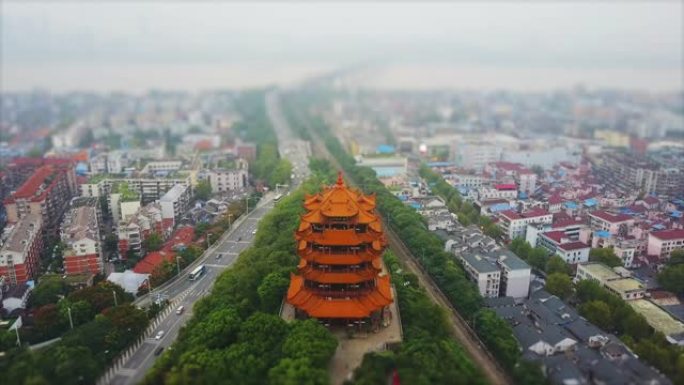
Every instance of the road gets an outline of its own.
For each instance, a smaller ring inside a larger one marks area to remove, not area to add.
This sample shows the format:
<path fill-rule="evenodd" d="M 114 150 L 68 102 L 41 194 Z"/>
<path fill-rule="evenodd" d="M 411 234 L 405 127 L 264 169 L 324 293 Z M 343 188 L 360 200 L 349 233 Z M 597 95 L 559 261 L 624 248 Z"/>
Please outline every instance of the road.
<path fill-rule="evenodd" d="M 403 263 L 406 268 L 415 274 L 431 299 L 440 306 L 446 310 L 452 335 L 464 347 L 476 364 L 487 378 L 489 383 L 495 385 L 503 385 L 513 383 L 505 371 L 481 341 L 474 331 L 461 316 L 431 278 L 423 269 L 412 254 L 397 235 L 388 225 L 383 217 L 383 225 L 386 231 L 390 248 Z M 313 139 L 313 148 L 317 156 L 328 159 L 336 167 L 342 169 L 338 162 L 328 151 L 326 146 L 313 130 L 307 128 Z M 347 175 L 349 183 L 354 185 L 354 181 Z"/>
<path fill-rule="evenodd" d="M 250 246 L 256 233 L 258 221 L 274 206 L 273 198 L 277 194 L 267 194 L 257 207 L 244 218 L 237 220 L 235 225 L 191 267 L 204 263 L 207 272 L 198 279 L 192 282 L 184 276 L 155 289 L 153 293 L 135 302 L 139 306 L 151 302 L 158 294 L 174 303 L 174 308 L 167 310 L 161 314 L 153 331 L 127 358 L 108 383 L 114 385 L 127 385 L 136 384 L 142 380 L 159 355 L 161 348 L 166 349 L 175 341 L 180 329 L 192 316 L 192 309 L 195 302 L 209 293 L 218 275 L 233 264 L 241 251 Z M 286 158 L 292 163 L 294 176 L 290 183 L 293 188 L 309 177 L 308 161 L 311 151 L 309 143 L 298 139 L 294 136 L 279 107 L 278 94 L 273 92 L 268 94 L 265 100 L 268 114 L 278 138 L 280 156 Z M 182 305 L 185 309 L 181 314 L 177 314 L 176 309 Z M 164 332 L 160 339 L 155 338 L 160 331 Z"/>
<path fill-rule="evenodd" d="M 160 348 L 166 348 L 174 342 L 180 329 L 192 317 L 192 308 L 195 302 L 210 292 L 213 284 L 220 273 L 234 263 L 239 253 L 250 245 L 255 235 L 258 222 L 273 206 L 272 196 L 265 200 L 244 219 L 233 227 L 203 258 L 201 263 L 205 265 L 206 272 L 199 279 L 192 281 L 186 278 L 179 280 L 161 292 L 166 297 L 171 301 L 177 301 L 167 314 L 162 313 L 159 323 L 153 331 L 144 341 L 137 350 L 133 352 L 111 380 L 109 384 L 118 385 L 124 385 L 135 384 L 141 381 L 145 374 L 152 366 L 158 355 L 154 353 Z M 180 316 L 175 311 L 179 306 L 183 306 L 185 310 Z M 165 333 L 159 340 L 154 337 L 161 331 Z"/>

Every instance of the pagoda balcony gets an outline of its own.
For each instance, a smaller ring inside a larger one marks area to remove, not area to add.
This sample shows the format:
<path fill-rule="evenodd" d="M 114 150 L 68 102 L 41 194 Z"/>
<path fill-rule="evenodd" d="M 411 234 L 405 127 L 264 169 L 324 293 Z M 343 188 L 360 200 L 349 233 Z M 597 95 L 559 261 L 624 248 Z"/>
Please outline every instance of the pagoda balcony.
<path fill-rule="evenodd" d="M 377 241 L 384 242 L 384 237 L 382 233 L 371 231 L 361 233 L 353 229 L 338 230 L 336 229 L 326 229 L 318 232 L 310 228 L 308 229 L 297 233 L 297 239 L 301 239 L 313 243 L 329 246 L 337 245 L 344 246 L 354 246 L 364 244 L 368 244 Z"/>
<path fill-rule="evenodd" d="M 298 272 L 308 280 L 315 281 L 320 283 L 329 284 L 344 284 L 342 283 L 356 284 L 367 281 L 372 281 L 378 273 L 379 271 L 371 268 L 351 270 L 344 272 L 336 271 L 334 272 L 316 269 L 311 267 L 306 267 Z"/>

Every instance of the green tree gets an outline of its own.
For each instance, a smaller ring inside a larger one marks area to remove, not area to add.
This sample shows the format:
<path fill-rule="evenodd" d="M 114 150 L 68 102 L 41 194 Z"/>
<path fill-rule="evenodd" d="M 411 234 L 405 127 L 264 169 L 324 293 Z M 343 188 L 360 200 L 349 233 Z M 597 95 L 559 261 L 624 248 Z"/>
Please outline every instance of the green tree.
<path fill-rule="evenodd" d="M 274 385 L 324 385 L 328 384 L 329 380 L 327 371 L 322 368 L 313 366 L 311 362 L 305 358 L 299 358 L 295 359 L 285 358 L 278 363 L 278 365 L 269 370 L 269 384 Z"/>
<path fill-rule="evenodd" d="M 212 189 L 209 180 L 202 180 L 197 183 L 197 184 L 195 188 L 195 198 L 204 201 L 206 201 L 210 199 L 212 195 Z"/>
<path fill-rule="evenodd" d="M 310 361 L 313 366 L 318 367 L 324 367 L 333 355 L 338 345 L 337 340 L 327 329 L 316 320 L 310 319 L 305 321 L 297 322 L 293 325 L 291 330 L 284 342 L 282 347 L 282 351 L 285 356 L 295 359 L 300 358 L 304 358 Z"/>
<path fill-rule="evenodd" d="M 679 295 L 684 295 L 684 264 L 676 264 L 665 267 L 665 268 L 662 272 L 658 274 L 658 281 L 662 286 L 663 288 Z"/>
<path fill-rule="evenodd" d="M 562 299 L 566 299 L 571 294 L 572 290 L 572 283 L 570 278 L 568 275 L 561 273 L 554 273 L 547 276 L 546 283 L 546 290 L 550 293 L 557 296 Z"/>
<path fill-rule="evenodd" d="M 283 300 L 284 295 L 289 285 L 289 279 L 284 276 L 282 272 L 272 272 L 266 276 L 257 289 L 261 304 L 263 310 L 267 312 L 276 312 L 279 308 Z"/>
<path fill-rule="evenodd" d="M 115 234 L 111 233 L 110 233 L 106 235 L 104 242 L 103 248 L 106 253 L 115 253 L 118 249 L 118 238 Z"/>
<path fill-rule="evenodd" d="M 596 300 L 582 304 L 579 309 L 581 314 L 591 322 L 602 329 L 609 331 L 614 331 L 614 326 L 612 320 L 610 307 L 604 301 Z"/>
<path fill-rule="evenodd" d="M 684 264 L 684 248 L 679 248 L 681 249 L 676 249 L 672 251 L 670 257 L 667 261 L 668 265 L 673 265 Z"/>
<path fill-rule="evenodd" d="M 615 255 L 613 248 L 591 248 L 589 257 L 590 261 L 602 263 L 610 267 L 624 266 L 621 259 Z"/>
<path fill-rule="evenodd" d="M 284 159 L 280 159 L 277 164 L 276 168 L 272 172 L 269 179 L 269 185 L 275 187 L 275 184 L 288 184 L 292 173 L 292 165 L 289 161 Z"/>
<path fill-rule="evenodd" d="M 242 320 L 236 310 L 232 308 L 225 308 L 216 310 L 211 313 L 196 326 L 191 329 L 189 339 L 191 344 L 197 346 L 205 346 L 210 349 L 221 349 L 226 347 L 235 342 L 242 322 Z"/>
<path fill-rule="evenodd" d="M 509 324 L 501 318 L 497 316 L 494 311 L 488 309 L 484 309 L 477 312 L 474 322 L 475 329 L 478 335 L 494 354 L 502 365 L 509 369 L 513 368 L 518 361 L 520 354 L 518 344 L 513 335 Z"/>
<path fill-rule="evenodd" d="M 546 264 L 545 270 L 547 274 L 559 273 L 568 274 L 572 271 L 571 270 L 567 263 L 558 255 L 552 255 L 548 260 Z"/>
<path fill-rule="evenodd" d="M 163 240 L 160 234 L 159 234 L 155 232 L 151 234 L 143 241 L 143 246 L 146 251 L 157 251 L 161 249 L 163 245 Z"/>
<path fill-rule="evenodd" d="M 67 288 L 66 286 L 60 277 L 52 275 L 53 276 L 44 276 L 31 294 L 30 303 L 32 307 L 38 307 L 50 304 L 55 304 L 60 298 L 66 294 Z"/>

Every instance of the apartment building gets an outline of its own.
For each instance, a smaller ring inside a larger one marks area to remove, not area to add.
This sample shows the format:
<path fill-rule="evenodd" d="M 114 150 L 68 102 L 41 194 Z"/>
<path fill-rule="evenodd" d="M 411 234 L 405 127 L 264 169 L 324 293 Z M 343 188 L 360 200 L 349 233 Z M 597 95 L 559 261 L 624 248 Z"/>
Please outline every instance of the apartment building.
<path fill-rule="evenodd" d="M 501 272 L 498 267 L 483 255 L 478 253 L 465 252 L 458 255 L 463 265 L 466 272 L 471 280 L 475 282 L 481 295 L 486 298 L 498 297 L 500 292 Z"/>
<path fill-rule="evenodd" d="M 134 215 L 130 216 L 125 221 L 120 221 L 117 227 L 119 254 L 121 258 L 125 259 L 130 252 L 139 255 L 144 254 L 143 241 L 153 233 L 159 234 L 162 238 L 166 238 L 171 232 L 173 228 L 173 219 L 163 219 L 162 208 L 159 203 L 151 203 L 139 209 Z"/>
<path fill-rule="evenodd" d="M 593 230 L 602 231 L 606 231 L 615 236 L 624 236 L 628 235 L 634 225 L 635 220 L 632 216 L 620 213 L 612 213 L 601 210 L 597 210 L 589 213 L 590 225 Z"/>
<path fill-rule="evenodd" d="M 25 284 L 28 280 L 35 279 L 38 272 L 40 260 L 40 253 L 43 247 L 42 226 L 42 216 L 38 213 L 29 213 L 22 216 L 12 227 L 7 236 L 0 245 L 0 277 L 4 276 L 8 284 L 13 285 Z"/>
<path fill-rule="evenodd" d="M 98 203 L 97 199 L 82 200 L 79 206 L 74 207 L 66 213 L 61 229 L 61 240 L 68 246 L 64 252 L 64 263 L 65 273 L 68 275 L 88 273 L 95 274 L 104 273 L 104 266 L 103 253 L 99 226 Z"/>
<path fill-rule="evenodd" d="M 511 251 L 506 249 L 502 249 L 491 253 L 497 256 L 496 263 L 501 272 L 500 292 L 500 296 L 519 298 L 526 298 L 529 293 L 529 289 L 531 278 L 531 267 Z"/>
<path fill-rule="evenodd" d="M 551 224 L 553 220 L 553 215 L 544 209 L 533 209 L 526 212 L 519 213 L 519 212 L 512 210 L 503 211 L 499 213 L 499 225 L 508 239 L 521 238 L 519 237 L 526 238 L 527 225 L 532 224 Z"/>
<path fill-rule="evenodd" d="M 190 196 L 190 187 L 183 185 L 175 185 L 160 198 L 159 201 L 162 211 L 162 217 L 165 219 L 171 219 L 174 224 L 179 223 L 183 215 L 185 214 L 189 207 L 191 197 Z"/>
<path fill-rule="evenodd" d="M 577 265 L 577 273 L 575 279 L 577 281 L 587 279 L 595 281 L 613 293 L 619 296 L 624 300 L 635 300 L 643 298 L 646 293 L 645 287 L 638 281 L 632 278 L 622 276 L 609 267 L 600 263 L 586 263 Z"/>
<path fill-rule="evenodd" d="M 674 230 L 651 231 L 648 236 L 647 255 L 657 256 L 663 259 L 669 258 L 673 250 L 680 249 L 684 249 L 684 229 L 678 229 Z"/>
<path fill-rule="evenodd" d="M 182 166 L 182 161 L 178 160 L 165 160 L 161 161 L 153 161 L 146 164 L 140 172 L 150 174 L 163 173 L 169 173 L 174 171 L 178 171 Z"/>
<path fill-rule="evenodd" d="M 67 209 L 70 199 L 76 194 L 76 184 L 73 166 L 70 162 L 61 164 L 46 164 L 37 168 L 19 188 L 4 201 L 8 222 L 15 223 L 21 218 L 29 214 L 37 214 L 42 216 L 42 227 L 45 234 L 57 236 L 59 232 L 59 225 L 64 213 Z"/>
<path fill-rule="evenodd" d="M 212 193 L 218 193 L 246 188 L 248 184 L 248 171 L 246 167 L 246 162 L 238 160 L 238 167 L 234 169 L 214 169 L 209 171 L 206 176 L 212 188 Z"/>
<path fill-rule="evenodd" d="M 554 231 L 550 231 L 539 234 L 536 245 L 544 248 L 553 254 L 560 256 L 566 263 L 571 264 L 584 263 L 588 261 L 591 248 L 588 244 L 580 241 L 574 240 L 567 236 L 566 232 L 559 230 Z"/>
<path fill-rule="evenodd" d="M 86 183 L 80 185 L 80 195 L 84 197 L 93 197 L 108 196 L 111 192 L 114 185 L 122 183 L 126 183 L 132 191 L 137 192 L 143 205 L 158 200 L 169 190 L 174 186 L 179 184 L 191 187 L 191 179 L 189 176 L 182 178 L 96 178 Z"/>

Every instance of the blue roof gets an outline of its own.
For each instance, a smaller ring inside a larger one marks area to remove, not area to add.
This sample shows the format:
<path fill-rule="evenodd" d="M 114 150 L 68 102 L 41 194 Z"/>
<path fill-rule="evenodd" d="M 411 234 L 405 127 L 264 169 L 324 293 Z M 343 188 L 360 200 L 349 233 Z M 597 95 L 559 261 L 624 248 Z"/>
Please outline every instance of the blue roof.
<path fill-rule="evenodd" d="M 652 228 L 656 230 L 662 230 L 666 228 L 663 224 L 655 224 L 657 225 L 653 225 Z"/>
<path fill-rule="evenodd" d="M 420 203 L 416 202 L 410 202 L 407 204 L 411 207 L 415 209 L 419 209 L 421 207 Z"/>
<path fill-rule="evenodd" d="M 445 167 L 454 165 L 454 163 L 450 162 L 428 162 L 427 165 L 429 167 Z"/>
<path fill-rule="evenodd" d="M 406 195 L 400 194 L 398 195 L 397 195 L 400 200 L 403 201 L 407 201 L 408 199 L 408 197 Z"/>
<path fill-rule="evenodd" d="M 527 193 L 521 191 L 518 195 L 519 195 L 519 199 L 526 200 L 524 199 L 528 199 L 528 197 Z"/>
<path fill-rule="evenodd" d="M 597 201 L 595 198 L 589 198 L 584 201 L 584 205 L 589 207 L 594 206 L 596 206 L 598 202 Z"/>
<path fill-rule="evenodd" d="M 379 153 L 387 154 L 390 153 L 394 153 L 395 151 L 395 147 L 391 145 L 383 144 L 378 146 L 377 145 L 376 152 Z"/>
<path fill-rule="evenodd" d="M 577 203 L 576 203 L 572 201 L 567 201 L 563 203 L 563 205 L 564 207 L 570 209 L 577 209 L 578 207 Z"/>
<path fill-rule="evenodd" d="M 511 209 L 511 206 L 507 203 L 499 203 L 489 207 L 489 210 L 492 212 L 496 212 L 503 211 Z"/>
<path fill-rule="evenodd" d="M 610 232 L 605 230 L 598 230 L 600 231 L 595 231 L 595 233 L 594 233 L 597 237 L 604 238 L 609 238 L 610 236 Z"/>
<path fill-rule="evenodd" d="M 671 214 L 669 215 L 675 218 L 682 218 L 683 214 L 682 212 L 677 210 L 673 210 Z"/>

